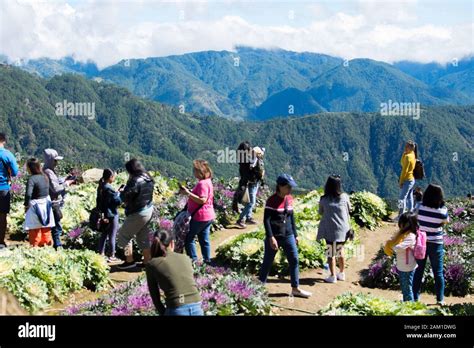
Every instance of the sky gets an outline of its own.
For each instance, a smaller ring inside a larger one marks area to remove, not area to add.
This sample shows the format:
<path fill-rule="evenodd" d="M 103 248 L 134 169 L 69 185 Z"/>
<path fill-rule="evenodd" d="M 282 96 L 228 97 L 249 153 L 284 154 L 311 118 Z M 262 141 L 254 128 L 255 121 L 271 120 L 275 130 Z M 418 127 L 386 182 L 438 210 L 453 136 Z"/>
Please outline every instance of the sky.
<path fill-rule="evenodd" d="M 235 50 L 236 45 L 271 49 L 278 48 L 299 52 L 311 52 L 327 54 L 347 59 L 360 58 L 370 58 L 391 63 L 402 60 L 445 63 L 474 54 L 474 8 L 472 0 L 402 0 L 398 1 L 370 0 L 285 1 L 273 0 L 246 1 L 230 0 L 188 1 L 124 0 L 0 0 L 0 52 L 13 60 L 47 57 L 55 59 L 71 56 L 80 61 L 92 60 L 102 68 L 116 63 L 123 59 L 154 57 L 209 50 Z"/>

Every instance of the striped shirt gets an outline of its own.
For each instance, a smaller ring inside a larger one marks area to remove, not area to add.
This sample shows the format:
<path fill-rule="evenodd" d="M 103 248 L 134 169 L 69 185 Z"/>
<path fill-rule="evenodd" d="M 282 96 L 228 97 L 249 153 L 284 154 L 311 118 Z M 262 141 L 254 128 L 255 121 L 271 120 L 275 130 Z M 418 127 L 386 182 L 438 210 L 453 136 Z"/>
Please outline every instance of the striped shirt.
<path fill-rule="evenodd" d="M 420 230 L 425 231 L 427 236 L 427 242 L 442 244 L 444 232 L 443 231 L 443 224 L 449 222 L 448 209 L 444 206 L 438 209 L 427 207 L 421 204 L 418 209 L 418 221 L 420 226 Z"/>
<path fill-rule="evenodd" d="M 290 194 L 283 198 L 282 198 L 276 194 L 274 194 L 267 200 L 264 212 L 264 224 L 267 237 L 286 237 L 292 234 L 296 237 L 297 235 L 293 211 L 293 198 Z"/>

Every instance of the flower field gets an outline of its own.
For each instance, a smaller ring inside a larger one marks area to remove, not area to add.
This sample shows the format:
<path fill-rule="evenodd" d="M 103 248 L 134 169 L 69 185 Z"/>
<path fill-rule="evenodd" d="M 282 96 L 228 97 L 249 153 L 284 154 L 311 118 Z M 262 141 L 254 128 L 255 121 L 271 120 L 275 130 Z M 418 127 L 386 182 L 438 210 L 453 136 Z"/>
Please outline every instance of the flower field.
<path fill-rule="evenodd" d="M 95 207 L 97 183 L 88 183 L 70 186 L 64 199 L 63 216 L 61 222 L 64 232 L 65 245 L 67 248 L 96 250 L 100 234 L 90 229 L 87 225 L 91 209 Z M 155 189 L 154 198 L 155 212 L 153 222 L 153 228 L 171 228 L 173 219 L 179 211 L 183 209 L 186 203 L 186 197 L 178 195 L 180 181 L 175 178 L 167 178 L 156 172 L 150 172 L 155 181 Z M 214 205 L 216 213 L 216 217 L 211 230 L 213 232 L 224 228 L 233 222 L 232 220 L 236 217 L 231 208 L 234 190 L 238 182 L 236 179 L 230 180 L 216 179 L 214 183 Z M 26 233 L 22 230 L 25 216 L 23 204 L 26 177 L 22 172 L 12 185 L 13 197 L 12 209 L 9 218 L 9 230 L 12 238 L 22 240 L 26 238 Z M 257 198 L 257 206 L 262 206 L 268 195 L 268 188 L 260 189 Z M 124 173 L 120 173 L 116 178 L 114 186 L 118 187 L 126 182 L 128 176 Z M 185 184 L 192 188 L 196 181 L 189 181 Z M 120 218 L 124 216 L 123 210 L 120 210 Z"/>
<path fill-rule="evenodd" d="M 474 306 L 472 303 L 458 304 L 449 306 L 437 307 L 433 307 L 429 308 L 427 305 L 420 302 L 404 302 L 389 300 L 374 296 L 360 293 L 355 294 L 351 293 L 346 293 L 336 297 L 329 305 L 319 311 L 319 315 L 347 315 L 374 316 L 381 316 L 412 315 L 416 316 L 431 315 L 474 315 Z"/>
<path fill-rule="evenodd" d="M 219 267 L 213 267 L 201 264 L 195 266 L 195 280 L 202 297 L 202 305 L 205 315 L 270 315 L 270 303 L 264 286 L 247 275 Z M 141 276 L 136 280 L 122 284 L 114 289 L 107 295 L 96 300 L 69 307 L 65 310 L 64 315 L 158 315 L 149 295 L 145 277 Z"/>
<path fill-rule="evenodd" d="M 474 223 L 473 219 L 474 213 L 474 209 L 469 206 L 470 202 L 466 200 L 455 200 L 447 203 L 448 210 L 450 217 L 450 222 L 445 228 L 446 233 L 444 237 L 445 253 L 444 259 L 445 295 L 465 296 L 474 292 L 474 284 L 472 279 L 473 271 L 473 256 L 472 252 L 474 245 Z M 368 269 L 362 272 L 361 284 L 371 288 L 394 289 L 399 289 L 399 284 L 398 277 L 394 257 L 390 257 L 386 256 L 381 248 Z M 423 291 L 428 291 L 434 293 L 434 278 L 428 261 L 425 269 L 424 278 L 424 287 Z"/>
<path fill-rule="evenodd" d="M 108 287 L 110 283 L 108 276 L 109 268 L 104 259 L 100 255 L 88 250 L 81 251 L 77 250 L 60 250 L 56 251 L 50 247 L 39 248 L 23 247 L 19 247 L 12 249 L 4 250 L 0 255 L 0 287 L 6 289 L 16 297 L 22 306 L 31 313 L 46 307 L 54 301 L 64 300 L 69 293 L 85 288 L 92 290 L 102 290 Z"/>
<path fill-rule="evenodd" d="M 315 190 L 295 199 L 295 217 L 298 233 L 298 245 L 300 269 L 304 269 L 322 267 L 326 261 L 325 241 L 316 241 L 317 230 L 320 218 L 318 211 L 318 207 L 321 191 Z M 257 273 L 263 260 L 265 232 L 262 226 L 255 231 L 238 236 L 217 249 L 217 261 L 234 269 L 243 269 L 251 273 Z M 351 225 L 356 234 L 354 241 L 345 243 L 346 254 L 348 258 L 356 254 L 359 243 L 357 233 L 359 226 L 371 227 L 363 221 L 369 221 L 378 223 L 381 218 L 388 214 L 388 209 L 384 201 L 377 196 L 363 192 L 355 194 L 357 198 L 353 203 L 355 210 L 359 212 L 363 210 L 367 219 L 359 219 L 359 224 L 355 220 L 358 215 L 352 216 Z M 288 275 L 288 265 L 284 252 L 278 251 L 270 274 Z M 366 211 L 361 206 L 371 206 L 374 200 L 378 204 Z"/>

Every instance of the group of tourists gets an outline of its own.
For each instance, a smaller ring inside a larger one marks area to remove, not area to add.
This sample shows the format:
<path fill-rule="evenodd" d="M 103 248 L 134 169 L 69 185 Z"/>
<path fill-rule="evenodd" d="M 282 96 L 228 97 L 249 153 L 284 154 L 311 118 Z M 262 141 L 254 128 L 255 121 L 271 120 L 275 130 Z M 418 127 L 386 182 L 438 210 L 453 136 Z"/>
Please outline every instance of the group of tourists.
<path fill-rule="evenodd" d="M 200 294 L 194 281 L 192 263 L 198 260 L 195 242 L 197 236 L 204 263 L 211 263 L 210 229 L 215 218 L 212 173 L 209 163 L 204 160 L 193 160 L 193 173 L 198 183 L 191 189 L 181 185 L 178 194 L 187 196 L 187 204 L 183 211 L 184 234 L 163 230 L 157 231 L 151 240 L 150 224 L 153 213 L 154 180 L 138 159 L 132 159 L 124 165 L 129 176 L 126 184 L 116 190 L 113 186 L 117 174 L 110 168 L 105 169 L 97 187 L 96 211 L 97 229 L 102 231 L 97 251 L 111 262 L 119 261 L 115 256 L 116 246 L 124 249 L 126 261 L 116 266 L 123 270 L 139 267 L 145 267 L 150 292 L 153 302 L 160 313 L 170 315 L 202 315 Z M 442 303 L 444 295 L 443 260 L 443 226 L 448 220 L 442 187 L 431 183 L 424 193 L 415 188 L 415 173 L 417 165 L 417 148 L 414 142 L 408 141 L 401 160 L 402 170 L 400 177 L 400 208 L 398 220 L 399 232 L 384 246 L 387 254 L 396 254 L 401 286 L 404 301 L 419 300 L 424 268 L 428 257 L 434 274 L 438 302 Z M 43 167 L 37 158 L 31 158 L 25 163 L 29 174 L 25 196 L 25 228 L 28 232 L 30 245 L 61 247 L 61 212 L 67 188 L 77 182 L 74 176 L 60 178 L 56 170 L 58 162 L 64 158 L 53 149 L 45 149 Z M 277 251 L 281 248 L 285 254 L 289 265 L 292 296 L 308 298 L 313 294 L 299 287 L 298 235 L 293 210 L 294 200 L 291 192 L 298 185 L 290 174 L 280 174 L 276 181 L 275 191 L 266 201 L 263 220 L 265 229 L 264 256 L 258 277 L 265 284 Z M 329 274 L 323 281 L 333 283 L 345 280 L 344 244 L 353 237 L 350 222 L 351 206 L 349 196 L 343 191 L 341 177 L 335 174 L 327 178 L 319 206 L 320 221 L 316 239 L 326 241 Z M 240 181 L 234 196 L 233 209 L 240 214 L 236 224 L 241 228 L 257 223 L 253 217 L 258 190 L 264 182 L 264 149 L 251 146 L 249 142 L 242 142 L 237 149 L 249 153 L 239 163 Z M 6 218 L 10 208 L 10 179 L 18 174 L 18 166 L 14 156 L 5 148 L 6 136 L 0 132 L 0 248 L 5 246 Z M 138 263 L 134 260 L 132 244 L 133 238 L 143 255 L 143 262 Z M 426 253 L 420 256 L 416 249 L 426 234 Z M 125 215 L 123 223 L 119 224 L 119 206 L 124 206 Z M 165 293 L 165 305 L 161 301 L 160 289 Z M 180 242 L 187 255 L 181 254 Z M 245 206 L 239 211 L 239 202 Z"/>
<path fill-rule="evenodd" d="M 397 218 L 399 231 L 385 244 L 385 253 L 390 256 L 396 253 L 396 266 L 398 271 L 402 294 L 404 301 L 419 301 L 424 273 L 427 259 L 429 259 L 434 276 L 437 304 L 444 304 L 444 288 L 445 284 L 443 267 L 444 247 L 444 225 L 449 222 L 448 210 L 445 204 L 444 193 L 442 187 L 431 182 L 423 193 L 420 187 L 414 189 L 416 178 L 422 176 L 416 171 L 420 171 L 417 145 L 412 141 L 407 141 L 401 160 L 402 170 L 399 183 L 400 187 L 399 214 Z"/>

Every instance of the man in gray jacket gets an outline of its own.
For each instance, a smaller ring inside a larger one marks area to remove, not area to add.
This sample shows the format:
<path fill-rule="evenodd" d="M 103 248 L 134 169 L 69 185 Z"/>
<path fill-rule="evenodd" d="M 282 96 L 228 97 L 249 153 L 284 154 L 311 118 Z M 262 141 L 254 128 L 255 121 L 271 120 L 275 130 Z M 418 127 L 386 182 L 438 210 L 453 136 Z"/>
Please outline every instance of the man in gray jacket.
<path fill-rule="evenodd" d="M 49 181 L 49 191 L 52 204 L 52 208 L 55 221 L 55 225 L 52 229 L 53 244 L 55 248 L 62 246 L 60 239 L 62 232 L 62 228 L 60 221 L 62 218 L 62 214 L 61 209 L 64 203 L 65 191 L 66 187 L 74 183 L 74 180 L 66 180 L 57 176 L 55 169 L 59 160 L 63 160 L 63 157 L 58 155 L 57 151 L 53 149 L 44 149 L 44 163 L 43 170 Z"/>

